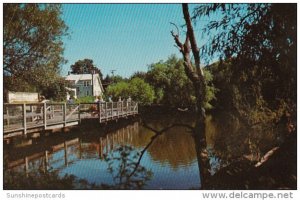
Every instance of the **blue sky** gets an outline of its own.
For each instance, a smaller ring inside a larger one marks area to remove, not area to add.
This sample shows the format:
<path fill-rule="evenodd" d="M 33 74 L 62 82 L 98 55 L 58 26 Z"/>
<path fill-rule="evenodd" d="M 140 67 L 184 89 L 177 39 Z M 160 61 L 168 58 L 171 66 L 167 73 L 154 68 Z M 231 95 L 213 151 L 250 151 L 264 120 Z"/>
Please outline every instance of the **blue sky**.
<path fill-rule="evenodd" d="M 70 65 L 81 59 L 87 58 L 92 59 L 97 67 L 99 67 L 104 75 L 109 74 L 111 70 L 116 70 L 115 74 L 128 77 L 137 71 L 147 71 L 147 66 L 152 63 L 167 59 L 172 54 L 176 54 L 180 57 L 178 50 L 174 46 L 174 41 L 170 33 L 174 27 L 169 23 L 172 22 L 182 26 L 184 23 L 182 12 L 180 4 L 64 4 L 62 18 L 69 27 L 70 37 L 64 38 L 65 49 L 64 56 L 69 62 L 63 66 L 61 74 L 65 76 L 70 69 Z"/>

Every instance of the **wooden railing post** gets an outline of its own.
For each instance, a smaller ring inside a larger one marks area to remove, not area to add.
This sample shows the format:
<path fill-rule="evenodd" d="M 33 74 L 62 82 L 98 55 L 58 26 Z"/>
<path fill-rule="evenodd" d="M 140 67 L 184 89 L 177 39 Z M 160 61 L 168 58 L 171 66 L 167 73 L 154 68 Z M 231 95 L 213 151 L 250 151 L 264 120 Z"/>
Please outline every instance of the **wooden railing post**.
<path fill-rule="evenodd" d="M 111 102 L 111 120 L 113 117 L 113 102 Z"/>
<path fill-rule="evenodd" d="M 126 117 L 128 114 L 128 100 L 126 100 Z"/>
<path fill-rule="evenodd" d="M 121 117 L 123 114 L 123 100 L 121 103 Z"/>
<path fill-rule="evenodd" d="M 24 135 L 28 134 L 27 133 L 27 129 L 26 114 L 26 104 L 23 104 L 23 121 Z"/>
<path fill-rule="evenodd" d="M 100 119 L 100 102 L 98 102 L 97 105 L 97 110 L 98 116 Z"/>
<path fill-rule="evenodd" d="M 130 108 L 130 111 L 129 109 L 130 112 L 130 116 L 132 113 L 132 102 L 130 102 L 130 106 L 129 104 Z"/>
<path fill-rule="evenodd" d="M 7 120 L 7 124 L 9 127 L 10 123 L 9 112 L 9 106 L 6 106 L 6 110 Z"/>
<path fill-rule="evenodd" d="M 79 102 L 78 107 L 78 119 L 80 124 L 81 122 L 81 114 L 80 116 L 81 112 L 80 107 L 81 107 Z"/>
<path fill-rule="evenodd" d="M 64 127 L 66 127 L 66 103 L 64 103 L 63 106 L 63 117 Z"/>
<path fill-rule="evenodd" d="M 106 121 L 108 117 L 107 106 L 107 102 L 105 102 L 105 107 L 106 119 Z"/>
<path fill-rule="evenodd" d="M 119 116 L 119 102 L 116 102 L 117 108 L 117 119 Z"/>
<path fill-rule="evenodd" d="M 46 102 L 44 102 L 43 109 L 43 118 L 44 130 L 46 130 L 47 124 L 47 119 L 46 121 L 47 117 L 47 111 Z"/>
<path fill-rule="evenodd" d="M 99 121 L 101 124 L 101 114 L 102 108 L 102 104 L 103 103 L 99 102 Z"/>

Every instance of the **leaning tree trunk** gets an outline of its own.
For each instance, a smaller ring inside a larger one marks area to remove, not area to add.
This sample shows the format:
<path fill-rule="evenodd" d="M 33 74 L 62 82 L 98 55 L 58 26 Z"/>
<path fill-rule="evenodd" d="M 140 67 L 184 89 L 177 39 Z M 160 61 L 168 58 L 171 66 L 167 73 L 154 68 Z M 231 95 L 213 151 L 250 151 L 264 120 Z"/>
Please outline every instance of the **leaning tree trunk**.
<path fill-rule="evenodd" d="M 177 27 L 174 23 L 177 29 L 177 33 L 171 32 L 176 44 L 184 59 L 184 64 L 185 72 L 188 77 L 191 81 L 193 85 L 195 93 L 196 99 L 196 110 L 197 116 L 195 129 L 194 134 L 195 143 L 197 156 L 199 165 L 201 184 L 202 188 L 205 184 L 205 180 L 207 180 L 209 175 L 209 163 L 206 150 L 205 122 L 205 113 L 204 104 L 206 93 L 206 85 L 203 71 L 200 66 L 200 59 L 199 50 L 194 33 L 190 15 L 189 13 L 188 4 L 182 4 L 182 8 L 187 30 L 185 41 L 186 42 L 182 43 L 179 38 L 179 32 Z M 194 57 L 195 63 L 194 66 L 190 58 L 190 54 L 191 50 Z"/>
<path fill-rule="evenodd" d="M 180 42 L 178 30 L 177 34 L 172 31 L 171 32 L 172 35 L 179 50 L 183 54 L 184 62 L 185 72 L 193 84 L 194 89 L 196 98 L 196 107 L 198 116 L 203 122 L 205 118 L 204 104 L 205 96 L 205 90 L 206 86 L 203 71 L 200 66 L 200 60 L 199 49 L 197 45 L 191 20 L 189 13 L 188 6 L 187 4 L 182 4 L 182 8 L 186 24 L 187 30 L 186 38 L 184 43 Z M 194 57 L 195 63 L 194 66 L 190 58 L 190 54 L 191 50 Z"/>

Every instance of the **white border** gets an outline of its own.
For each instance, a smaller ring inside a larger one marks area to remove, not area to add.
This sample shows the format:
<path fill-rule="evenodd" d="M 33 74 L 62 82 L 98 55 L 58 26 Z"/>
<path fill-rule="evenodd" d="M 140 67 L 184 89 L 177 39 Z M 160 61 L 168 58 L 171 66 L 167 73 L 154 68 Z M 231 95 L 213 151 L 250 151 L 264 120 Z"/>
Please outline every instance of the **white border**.
<path fill-rule="evenodd" d="M 3 190 L 1 187 L 0 198 L 3 199 L 7 199 L 7 193 L 17 193 L 24 192 L 37 194 L 50 193 L 54 194 L 62 192 L 66 195 L 66 199 L 118 199 L 122 200 L 127 199 L 133 200 L 136 199 L 140 200 L 167 199 L 177 200 L 178 199 L 202 199 L 202 192 L 216 192 L 214 191 L 200 191 L 178 190 L 169 190 L 159 191 L 155 190 L 131 191 L 84 191 L 80 190 L 68 191 L 53 190 L 39 191 L 30 190 L 26 191 L 19 191 Z M 28 3 L 182 3 L 184 0 L 172 0 L 168 1 L 164 0 L 154 0 L 150 1 L 140 0 L 123 1 L 117 0 L 101 0 L 103 1 L 95 0 L 84 1 L 82 0 L 69 0 L 71 1 L 63 0 L 31 0 L 15 1 L 1 0 L 0 13 L 1 17 L 1 25 L 0 29 L 1 33 L 1 48 L 0 52 L 2 56 L 3 54 L 3 3 L 21 3 L 19 2 Z M 295 0 L 283 1 L 285 0 L 275 1 L 258 0 L 248 1 L 228 1 L 220 0 L 216 2 L 233 3 L 267 3 L 271 2 L 278 3 L 298 3 L 299 1 Z M 262 190 L 256 191 L 253 190 L 244 192 L 271 192 L 275 193 L 286 192 L 294 192 L 294 199 L 299 199 L 300 196 L 298 190 L 294 191 L 282 191 Z M 0 184 L 3 188 L 3 143 L 4 142 L 0 142 L 0 146 L 2 154 L 1 156 L 0 171 L 1 177 Z M 209 3 L 212 1 L 194 0 L 184 1 L 184 2 L 191 3 Z M 1 73 L 0 80 L 1 82 L 0 87 L 0 91 L 3 92 L 3 71 Z M 3 131 L 3 116 L 4 115 L 0 114 L 0 127 Z M 299 85 L 298 80 L 299 74 L 299 70 L 297 70 L 297 94 L 299 91 Z M 1 113 L 3 110 L 3 98 L 0 98 L 0 103 Z M 218 192 L 224 192 L 229 194 L 233 191 L 218 190 Z M 297 12 L 298 27 L 299 25 L 299 16 Z M 300 54 L 298 50 L 297 57 L 300 58 Z M 1 140 L 3 141 L 3 132 L 1 135 Z M 299 67 L 299 58 L 296 63 Z M 297 165 L 298 172 L 299 174 L 299 165 Z M 299 5 L 297 5 L 297 9 L 299 12 Z M 1 62 L 2 69 L 3 70 L 3 66 L 3 62 Z M 299 99 L 297 99 L 297 104 L 299 104 Z M 297 152 L 299 157 L 299 148 Z M 299 182 L 297 178 L 298 187 L 299 186 Z M 236 192 L 240 192 L 237 189 Z M 298 125 L 298 119 L 297 122 Z"/>

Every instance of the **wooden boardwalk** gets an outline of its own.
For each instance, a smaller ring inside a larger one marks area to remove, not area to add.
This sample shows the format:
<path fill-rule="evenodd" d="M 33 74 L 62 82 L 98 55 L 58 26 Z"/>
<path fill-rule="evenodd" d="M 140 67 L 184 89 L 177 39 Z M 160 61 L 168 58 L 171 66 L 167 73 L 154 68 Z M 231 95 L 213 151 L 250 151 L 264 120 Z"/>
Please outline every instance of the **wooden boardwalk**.
<path fill-rule="evenodd" d="M 123 102 L 112 102 L 90 103 L 75 104 L 57 103 L 43 103 L 21 104 L 4 104 L 4 123 L 3 121 L 4 129 L 4 138 L 35 132 L 45 130 L 49 130 L 77 125 L 84 119 L 97 119 L 99 123 L 103 123 L 121 118 L 126 118 L 126 117 L 138 114 L 138 103 L 130 101 L 130 102 L 125 101 Z"/>

